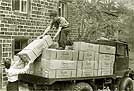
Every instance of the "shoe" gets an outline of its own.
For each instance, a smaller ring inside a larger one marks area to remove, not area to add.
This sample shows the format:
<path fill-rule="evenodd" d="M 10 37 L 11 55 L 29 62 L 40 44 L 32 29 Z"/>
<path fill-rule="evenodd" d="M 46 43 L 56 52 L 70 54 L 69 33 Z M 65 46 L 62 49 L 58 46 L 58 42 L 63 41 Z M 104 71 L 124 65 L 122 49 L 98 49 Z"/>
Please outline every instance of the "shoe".
<path fill-rule="evenodd" d="M 56 49 L 58 50 L 64 50 L 66 48 L 60 47 L 58 48 Z"/>

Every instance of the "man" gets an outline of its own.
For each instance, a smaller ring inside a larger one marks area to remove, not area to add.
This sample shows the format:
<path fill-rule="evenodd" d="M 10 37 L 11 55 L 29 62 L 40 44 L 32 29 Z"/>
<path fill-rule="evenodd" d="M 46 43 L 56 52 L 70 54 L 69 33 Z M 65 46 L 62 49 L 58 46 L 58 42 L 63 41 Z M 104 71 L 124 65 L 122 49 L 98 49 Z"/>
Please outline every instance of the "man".
<path fill-rule="evenodd" d="M 106 34 L 103 32 L 100 34 L 100 38 L 96 40 L 109 40 L 106 38 Z"/>
<path fill-rule="evenodd" d="M 52 11 L 54 12 L 50 13 L 50 17 L 52 20 L 50 28 L 55 27 L 57 30 L 60 26 L 61 28 L 61 30 L 59 34 L 59 38 L 58 42 L 59 46 L 59 49 L 64 50 L 66 46 L 67 38 L 67 36 L 69 32 L 69 24 L 65 18 L 63 17 L 58 17 L 57 12 L 56 11 Z"/>
<path fill-rule="evenodd" d="M 61 31 L 59 33 L 59 37 L 58 42 L 59 48 L 57 49 L 64 50 L 65 49 L 67 40 L 67 36 L 69 32 L 69 24 L 67 20 L 63 17 L 59 17 L 56 11 L 54 11 L 50 13 L 50 19 L 52 19 L 51 23 L 47 30 L 48 31 L 53 28 L 56 28 L 54 29 L 59 30 L 60 27 L 61 29 Z M 45 31 L 41 37 L 43 37 L 46 33 Z"/>
<path fill-rule="evenodd" d="M 24 68 L 24 65 L 21 59 L 17 56 L 18 57 L 16 61 L 12 66 L 11 64 L 11 60 L 9 59 L 7 59 L 4 63 L 6 70 L 8 79 L 7 90 L 8 91 L 19 91 L 18 84 L 18 74 L 22 74 L 27 72 L 30 67 L 30 63 L 31 65 L 30 61 Z"/>

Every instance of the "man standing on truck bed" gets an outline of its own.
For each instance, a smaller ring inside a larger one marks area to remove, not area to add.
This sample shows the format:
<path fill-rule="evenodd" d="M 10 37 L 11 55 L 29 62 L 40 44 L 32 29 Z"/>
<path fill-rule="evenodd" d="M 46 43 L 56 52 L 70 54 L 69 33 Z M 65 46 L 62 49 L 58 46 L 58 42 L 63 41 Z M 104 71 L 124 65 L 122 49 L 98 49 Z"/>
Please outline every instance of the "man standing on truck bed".
<path fill-rule="evenodd" d="M 65 50 L 67 40 L 67 36 L 69 32 L 69 24 L 67 20 L 63 17 L 58 17 L 57 13 L 58 12 L 54 11 L 50 13 L 50 19 L 52 19 L 51 26 L 50 24 L 50 29 L 54 27 L 57 29 L 60 27 L 62 27 L 60 32 L 59 35 L 58 43 L 59 45 L 59 49 L 63 50 L 64 48 Z"/>
<path fill-rule="evenodd" d="M 58 49 L 60 50 L 64 50 L 66 46 L 67 40 L 67 36 L 69 32 L 69 22 L 63 17 L 59 17 L 57 13 L 57 11 L 52 11 L 49 16 L 50 16 L 50 20 L 51 18 L 52 20 L 50 24 L 50 29 L 47 30 L 49 30 L 53 28 L 56 28 L 57 31 L 61 26 L 61 31 L 59 33 L 59 37 L 58 41 L 59 47 Z M 39 36 L 42 37 L 46 34 L 45 33 L 44 31 L 43 35 Z"/>

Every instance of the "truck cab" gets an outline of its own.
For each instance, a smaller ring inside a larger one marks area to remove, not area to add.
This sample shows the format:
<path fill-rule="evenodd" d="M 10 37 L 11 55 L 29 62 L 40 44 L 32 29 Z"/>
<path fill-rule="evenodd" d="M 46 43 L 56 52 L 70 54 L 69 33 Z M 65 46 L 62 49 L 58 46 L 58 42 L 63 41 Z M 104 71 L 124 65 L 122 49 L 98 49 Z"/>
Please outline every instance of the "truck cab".
<path fill-rule="evenodd" d="M 105 45 L 114 46 L 116 48 L 115 55 L 114 71 L 114 75 L 119 76 L 124 76 L 124 74 L 127 70 L 128 72 L 129 66 L 129 50 L 127 42 L 119 41 L 114 41 L 104 40 L 100 40 L 93 43 L 95 43 Z"/>
<path fill-rule="evenodd" d="M 115 70 L 114 71 L 117 76 L 123 76 L 124 75 L 124 71 L 125 73 L 129 68 L 129 51 L 127 43 L 120 43 L 118 42 L 116 46 L 116 53 L 115 58 L 116 56 L 115 61 L 115 69 L 114 67 Z"/>

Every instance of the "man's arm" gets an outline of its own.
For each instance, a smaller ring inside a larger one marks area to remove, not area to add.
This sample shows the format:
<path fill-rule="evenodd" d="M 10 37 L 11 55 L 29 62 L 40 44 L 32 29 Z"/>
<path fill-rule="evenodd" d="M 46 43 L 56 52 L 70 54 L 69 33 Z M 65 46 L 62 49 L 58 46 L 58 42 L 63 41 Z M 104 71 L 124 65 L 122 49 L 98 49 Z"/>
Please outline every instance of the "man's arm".
<path fill-rule="evenodd" d="M 51 26 L 48 26 L 42 35 L 44 36 L 49 30 L 50 30 Z"/>
<path fill-rule="evenodd" d="M 23 69 L 19 69 L 16 74 L 23 74 L 27 72 L 29 70 L 32 63 L 33 62 L 29 62 Z"/>
<path fill-rule="evenodd" d="M 60 25 L 58 26 L 63 27 L 68 27 L 69 26 L 69 22 L 63 17 L 58 18 L 60 19 Z"/>
<path fill-rule="evenodd" d="M 29 70 L 31 65 L 32 65 L 32 62 L 29 62 L 22 70 L 22 72 L 21 70 L 19 74 L 21 74 L 25 73 Z"/>
<path fill-rule="evenodd" d="M 22 64 L 21 60 L 22 61 L 19 57 L 20 56 L 16 56 L 16 59 L 14 56 L 14 60 L 15 62 L 12 66 L 13 68 L 20 64 L 21 62 Z"/>
<path fill-rule="evenodd" d="M 53 38 L 54 41 L 55 39 L 59 34 L 62 28 L 63 27 L 59 27 L 57 30 L 57 32 Z"/>
<path fill-rule="evenodd" d="M 51 26 L 48 26 L 42 35 L 38 36 L 37 39 L 39 39 L 43 38 L 48 31 L 49 31 Z"/>
<path fill-rule="evenodd" d="M 51 21 L 50 25 L 47 27 L 42 35 L 44 36 L 50 29 L 52 29 L 54 21 Z"/>
<path fill-rule="evenodd" d="M 8 77 L 15 76 L 19 74 L 23 74 L 27 72 L 29 70 L 32 63 L 33 62 L 29 62 L 25 67 L 21 69 L 14 68 L 10 67 L 12 68 L 6 70 L 6 71 L 8 75 Z"/>

